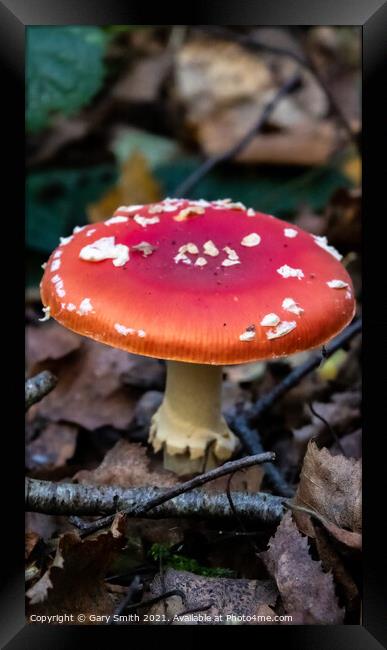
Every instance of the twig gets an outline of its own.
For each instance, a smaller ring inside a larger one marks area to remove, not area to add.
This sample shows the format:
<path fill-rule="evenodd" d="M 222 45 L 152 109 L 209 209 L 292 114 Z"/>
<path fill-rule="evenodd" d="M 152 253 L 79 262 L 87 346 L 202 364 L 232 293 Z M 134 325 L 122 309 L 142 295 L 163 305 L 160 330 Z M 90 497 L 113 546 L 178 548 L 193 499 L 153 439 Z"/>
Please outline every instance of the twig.
<path fill-rule="evenodd" d="M 26 380 L 25 385 L 25 409 L 27 410 L 35 403 L 39 401 L 57 385 L 57 377 L 52 374 L 51 372 L 46 370 L 38 374 L 31 378 Z"/>
<path fill-rule="evenodd" d="M 259 399 L 252 407 L 245 411 L 247 419 L 250 420 L 260 417 L 262 413 L 269 409 L 276 401 L 292 388 L 298 384 L 303 378 L 319 366 L 321 362 L 321 354 L 311 356 L 306 362 L 295 368 L 279 383 L 268 393 Z M 324 354 L 324 359 L 328 358 L 335 352 L 342 347 L 361 331 L 362 325 L 362 318 L 356 320 L 335 338 L 332 343 L 325 347 Z"/>
<path fill-rule="evenodd" d="M 164 492 L 159 494 L 145 504 L 142 502 L 131 512 L 132 516 L 141 517 L 151 510 L 199 486 L 235 471 L 241 469 L 257 464 L 261 464 L 274 459 L 276 455 L 272 452 L 266 452 L 253 456 L 245 457 L 236 461 L 227 462 L 222 466 L 195 477 L 172 488 Z M 88 525 L 87 529 L 83 529 L 82 534 L 85 535 L 90 534 L 100 529 L 111 525 L 115 515 L 110 515 Z M 128 514 L 127 510 L 123 510 L 123 514 Z"/>
<path fill-rule="evenodd" d="M 272 452 L 266 452 L 252 456 L 244 457 L 235 461 L 231 461 L 221 466 L 195 477 L 172 488 L 163 495 L 157 496 L 145 505 L 138 508 L 136 513 L 139 517 L 152 509 L 170 500 L 193 489 L 201 486 L 218 478 L 245 468 L 258 464 L 262 464 L 275 459 L 275 454 Z"/>
<path fill-rule="evenodd" d="M 344 449 L 339 437 L 336 432 L 334 428 L 330 425 L 328 421 L 315 410 L 312 403 L 310 401 L 308 404 L 310 410 L 314 416 L 324 423 L 331 435 L 331 436 L 336 443 L 339 449 L 344 456 L 346 456 L 347 455 L 345 449 Z"/>
<path fill-rule="evenodd" d="M 254 456 L 250 456 L 234 461 L 226 463 L 220 467 L 216 468 L 180 484 L 175 487 L 165 491 L 150 499 L 147 503 L 141 502 L 130 513 L 133 516 L 140 517 L 145 515 L 151 510 L 199 486 L 235 471 L 241 469 L 257 464 L 261 464 L 274 459 L 276 455 L 272 452 L 266 452 Z M 115 515 L 110 515 L 89 524 L 82 532 L 82 536 L 94 533 L 96 531 L 111 525 Z M 127 510 L 123 509 L 123 514 L 129 514 Z"/>
<path fill-rule="evenodd" d="M 242 139 L 225 152 L 210 157 L 182 182 L 171 195 L 175 197 L 188 196 L 189 192 L 196 186 L 203 177 L 217 165 L 222 162 L 232 159 L 244 149 L 257 132 L 259 132 L 266 122 L 268 118 L 281 99 L 295 89 L 300 84 L 300 76 L 296 73 L 291 79 L 284 83 L 273 98 L 266 106 L 260 115 L 257 121 L 246 133 Z"/>
<path fill-rule="evenodd" d="M 142 587 L 140 577 L 139 575 L 135 575 L 129 586 L 126 594 L 122 601 L 119 604 L 114 611 L 113 615 L 109 621 L 110 625 L 114 624 L 114 616 L 120 616 L 124 611 L 132 602 L 134 598 L 138 593 Z"/>
<path fill-rule="evenodd" d="M 249 425 L 246 411 L 228 419 L 229 424 L 232 429 L 238 436 L 241 440 L 245 448 L 249 454 L 255 454 L 265 452 L 258 431 Z M 264 467 L 265 475 L 268 484 L 275 494 L 285 497 L 291 497 L 295 494 L 293 488 L 288 484 L 278 468 L 273 463 L 267 462 Z"/>
<path fill-rule="evenodd" d="M 179 596 L 182 600 L 184 605 L 186 602 L 186 594 L 182 590 L 178 589 L 172 589 L 174 590 L 167 591 L 159 595 L 152 598 L 129 605 L 125 610 L 128 611 L 139 608 L 145 607 L 151 605 L 174 596 Z"/>
<path fill-rule="evenodd" d="M 150 502 L 157 496 L 168 491 L 164 488 L 145 487 L 128 489 L 117 486 L 100 486 L 66 483 L 58 483 L 26 478 L 26 510 L 45 514 L 62 515 L 92 516 L 115 513 L 117 509 L 124 510 L 129 517 L 133 517 L 140 506 Z M 147 518 L 230 518 L 232 514 L 225 494 L 196 489 L 178 496 L 143 514 Z M 284 499 L 265 493 L 255 493 L 235 492 L 232 497 L 239 513 L 245 519 L 267 525 L 278 523 L 282 517 Z"/>

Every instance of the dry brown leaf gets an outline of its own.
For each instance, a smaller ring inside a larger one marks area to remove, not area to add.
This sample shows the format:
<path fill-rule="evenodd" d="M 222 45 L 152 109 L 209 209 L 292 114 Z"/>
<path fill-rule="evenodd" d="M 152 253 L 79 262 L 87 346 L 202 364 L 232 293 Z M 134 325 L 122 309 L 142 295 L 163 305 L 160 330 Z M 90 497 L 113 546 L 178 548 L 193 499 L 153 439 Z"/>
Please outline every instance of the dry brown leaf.
<path fill-rule="evenodd" d="M 161 189 L 159 185 L 153 177 L 143 154 L 139 152 L 134 152 L 123 165 L 119 179 L 116 185 L 110 189 L 96 202 L 87 206 L 87 213 L 90 222 L 97 222 L 105 220 L 112 215 L 119 205 L 142 204 L 156 202 L 161 199 Z"/>
<path fill-rule="evenodd" d="M 26 331 L 26 358 L 29 370 L 33 369 L 36 365 L 48 360 L 57 360 L 62 358 L 79 349 L 82 342 L 82 337 L 59 325 L 52 319 L 49 323 L 27 326 Z"/>
<path fill-rule="evenodd" d="M 261 581 L 241 579 L 211 578 L 200 576 L 189 572 L 172 569 L 168 569 L 163 576 L 157 575 L 150 586 L 150 596 L 145 596 L 144 600 L 161 594 L 165 591 L 180 589 L 185 595 L 186 599 L 184 605 L 180 596 L 173 596 L 165 601 L 167 610 L 166 614 L 168 618 L 172 618 L 186 610 L 198 608 L 200 614 L 200 606 L 206 607 L 212 601 L 213 605 L 201 613 L 211 617 L 211 624 L 227 624 L 226 616 L 249 616 L 256 615 L 258 606 L 274 605 L 277 598 L 277 592 L 271 580 Z M 149 613 L 164 613 L 164 603 L 158 603 L 150 608 Z M 179 624 L 177 620 L 171 624 Z M 215 619 L 220 616 L 220 620 Z"/>
<path fill-rule="evenodd" d="M 93 614 L 110 614 L 114 606 L 114 601 L 104 582 L 105 574 L 114 556 L 123 546 L 125 542 L 124 531 L 125 518 L 121 515 L 117 515 L 111 529 L 83 540 L 74 532 L 65 533 L 59 539 L 57 551 L 51 566 L 46 572 L 26 593 L 29 603 L 28 614 L 42 614 L 46 615 L 59 614 L 84 614 L 89 624 L 88 615 Z"/>
<path fill-rule="evenodd" d="M 334 125 L 328 120 L 307 124 L 275 133 L 268 133 L 256 135 L 236 157 L 237 161 L 245 163 L 256 163 L 302 165 L 321 165 L 327 162 L 337 143 L 337 134 Z M 254 114 L 244 106 L 244 111 L 240 106 L 232 108 L 224 109 L 214 115 L 202 120 L 198 128 L 198 139 L 204 152 L 208 155 L 220 155 L 239 141 L 250 127 L 256 122 L 260 113 L 255 107 Z"/>
<path fill-rule="evenodd" d="M 40 539 L 40 537 L 37 533 L 33 532 L 26 532 L 25 535 L 25 560 L 27 560 L 30 556 L 37 544 Z"/>
<path fill-rule="evenodd" d="M 148 486 L 167 487 L 177 484 L 176 476 L 161 467 L 156 469 L 151 466 L 151 462 L 146 453 L 146 448 L 139 443 L 131 443 L 125 440 L 120 440 L 115 445 L 106 455 L 100 466 L 91 471 L 86 470 L 82 470 L 77 473 L 74 478 L 81 483 L 96 485 L 117 485 L 123 487 L 133 487 Z"/>
<path fill-rule="evenodd" d="M 260 96 L 262 92 L 274 87 L 272 75 L 262 57 L 252 54 L 236 43 L 205 38 L 198 38 L 187 42 L 177 53 L 176 64 L 176 93 L 179 100 L 186 105 L 190 122 L 197 122 L 204 116 L 223 106 Z"/>
<path fill-rule="evenodd" d="M 135 403 L 135 399 L 123 385 L 123 377 L 130 368 L 132 363 L 137 361 L 138 357 L 83 337 L 82 344 L 76 355 L 72 355 L 50 364 L 50 368 L 59 379 L 56 390 L 46 396 L 44 400 L 32 407 L 29 412 L 29 418 L 40 416 L 52 422 L 64 421 L 77 424 L 89 430 L 94 430 L 103 426 L 109 425 L 122 430 L 127 428 L 132 419 Z M 36 365 L 33 370 L 37 372 L 44 367 Z"/>
<path fill-rule="evenodd" d="M 333 456 L 327 448 L 319 449 L 312 440 L 308 446 L 301 473 L 299 486 L 294 501 L 295 505 L 303 507 L 315 512 L 325 526 L 338 540 L 359 549 L 360 534 L 362 529 L 361 498 L 361 461 L 338 455 Z M 307 513 L 295 512 L 295 518 L 300 529 L 310 536 L 314 536 L 314 531 Z"/>
<path fill-rule="evenodd" d="M 347 613 L 356 611 L 359 605 L 359 591 L 349 572 L 339 555 L 335 550 L 323 528 L 315 526 L 316 540 L 316 544 L 319 556 L 325 571 L 332 571 L 336 584 L 340 585 L 341 591 L 345 601 Z"/>
<path fill-rule="evenodd" d="M 270 541 L 268 550 L 260 555 L 269 572 L 275 579 L 287 614 L 293 615 L 293 624 L 338 624 L 343 622 L 343 612 L 338 605 L 332 575 L 323 572 L 320 561 L 313 561 L 309 553 L 308 540 L 298 530 L 290 514 L 286 513 Z"/>
<path fill-rule="evenodd" d="M 161 87 L 170 69 L 172 63 L 170 51 L 165 51 L 139 59 L 133 64 L 129 70 L 124 73 L 113 87 L 111 92 L 114 99 L 123 102 L 152 102 L 156 100 Z"/>
<path fill-rule="evenodd" d="M 77 443 L 78 427 L 69 424 L 59 423 L 49 423 L 43 430 L 38 437 L 26 446 L 26 465 L 28 469 L 55 468 L 63 467 L 67 461 L 73 457 Z"/>
<path fill-rule="evenodd" d="M 357 429 L 357 430 L 340 438 L 340 444 L 345 453 L 346 456 L 356 459 L 360 459 L 362 456 L 362 429 Z M 339 447 L 336 442 L 330 448 L 331 455 L 337 455 L 342 454 L 342 450 Z"/>
<path fill-rule="evenodd" d="M 313 402 L 312 405 L 317 414 L 324 418 L 334 430 L 339 435 L 358 425 L 360 421 L 359 401 L 357 398 L 359 394 L 356 391 L 355 399 L 353 399 L 353 393 L 349 391 L 347 401 L 342 393 L 340 399 L 334 402 L 334 395 L 331 402 Z M 297 429 L 293 429 L 293 435 L 297 443 L 302 446 L 306 444 L 310 439 L 324 433 L 324 442 L 332 442 L 332 437 L 325 423 L 315 415 L 310 413 L 310 408 L 306 409 L 311 418 L 311 423 Z"/>

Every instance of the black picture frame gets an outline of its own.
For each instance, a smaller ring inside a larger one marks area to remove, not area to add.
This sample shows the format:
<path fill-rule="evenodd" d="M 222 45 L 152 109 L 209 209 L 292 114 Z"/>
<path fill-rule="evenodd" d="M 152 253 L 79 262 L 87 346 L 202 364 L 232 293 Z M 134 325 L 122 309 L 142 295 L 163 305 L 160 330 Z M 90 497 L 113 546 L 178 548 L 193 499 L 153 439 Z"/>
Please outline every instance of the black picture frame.
<path fill-rule="evenodd" d="M 186 8 L 185 16 L 179 9 L 173 12 L 163 5 L 151 10 L 144 5 L 140 7 L 117 1 L 101 2 L 94 0 L 8 0 L 0 2 L 0 60 L 3 70 L 2 125 L 10 144 L 4 149 L 7 180 L 1 192 L 9 204 L 6 208 L 7 222 L 11 230 L 24 212 L 23 182 L 24 138 L 24 44 L 25 28 L 31 25 L 94 24 L 157 24 L 162 23 L 185 24 L 328 25 L 357 25 L 363 28 L 363 139 L 364 245 L 365 273 L 364 325 L 366 348 L 364 363 L 364 400 L 366 443 L 364 453 L 364 529 L 365 537 L 363 626 L 267 626 L 226 628 L 228 643 L 241 643 L 246 629 L 253 630 L 257 642 L 283 643 L 286 648 L 373 650 L 387 645 L 387 599 L 383 589 L 386 579 L 381 576 L 380 558 L 385 554 L 383 537 L 379 522 L 384 501 L 382 483 L 385 476 L 385 455 L 380 450 L 384 389 L 382 381 L 377 380 L 371 358 L 380 363 L 380 344 L 385 345 L 387 326 L 386 314 L 382 313 L 381 294 L 386 295 L 385 271 L 380 278 L 380 269 L 384 264 L 384 241 L 374 234 L 373 215 L 381 217 L 384 204 L 385 166 L 379 157 L 385 134 L 386 105 L 381 102 L 380 90 L 385 85 L 387 12 L 387 4 L 382 0 L 285 0 L 233 3 L 227 0 L 203 4 L 199 1 Z M 16 400 L 8 430 L 7 466 L 9 470 L 5 494 L 11 496 L 2 500 L 0 516 L 8 531 L 12 521 L 12 532 L 3 533 L 8 546 L 1 556 L 6 570 L 0 588 L 1 648 L 65 648 L 84 643 L 92 630 L 98 633 L 98 648 L 110 641 L 113 630 L 102 626 L 93 627 L 27 625 L 24 612 L 23 519 L 22 462 L 24 443 L 21 434 L 24 425 L 22 401 L 24 358 L 16 321 L 23 323 L 22 291 L 15 290 L 16 279 L 6 285 L 13 316 L 11 334 L 15 336 L 14 350 L 22 350 L 18 359 L 12 356 L 12 364 L 5 369 L 8 387 Z M 213 626 L 199 628 L 182 626 L 172 629 L 175 644 L 192 647 L 205 639 L 216 644 L 225 631 Z M 140 632 L 143 645 L 156 632 L 158 643 L 165 641 L 165 628 L 131 628 L 129 637 L 127 627 L 115 627 L 114 634 L 122 632 L 133 642 L 133 632 Z M 380 424 L 372 436 L 371 415 Z M 20 272 L 21 284 L 25 280 Z M 12 379 L 7 376 L 12 369 Z"/>

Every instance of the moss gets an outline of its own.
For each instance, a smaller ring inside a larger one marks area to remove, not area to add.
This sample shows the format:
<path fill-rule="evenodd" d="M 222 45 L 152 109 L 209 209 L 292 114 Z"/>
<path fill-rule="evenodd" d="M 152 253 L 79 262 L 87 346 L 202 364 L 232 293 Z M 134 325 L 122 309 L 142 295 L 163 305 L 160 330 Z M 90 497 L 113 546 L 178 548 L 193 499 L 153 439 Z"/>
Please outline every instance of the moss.
<path fill-rule="evenodd" d="M 155 543 L 152 546 L 149 553 L 153 560 L 157 561 L 162 560 L 164 566 L 183 571 L 188 571 L 195 574 L 210 577 L 217 577 L 230 578 L 235 576 L 234 571 L 226 568 L 215 567 L 211 568 L 202 566 L 195 559 L 184 556 L 171 553 L 170 549 L 167 545 Z"/>

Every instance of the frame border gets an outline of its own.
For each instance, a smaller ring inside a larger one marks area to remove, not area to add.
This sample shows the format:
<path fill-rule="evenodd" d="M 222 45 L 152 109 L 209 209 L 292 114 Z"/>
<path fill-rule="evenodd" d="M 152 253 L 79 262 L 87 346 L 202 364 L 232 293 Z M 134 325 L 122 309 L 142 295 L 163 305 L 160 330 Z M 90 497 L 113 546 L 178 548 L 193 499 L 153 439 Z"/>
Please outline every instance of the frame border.
<path fill-rule="evenodd" d="M 363 131 L 364 167 L 364 207 L 369 221 L 373 202 L 377 213 L 381 211 L 380 195 L 385 181 L 381 167 L 371 156 L 372 149 L 376 152 L 381 140 L 381 127 L 385 122 L 384 108 L 378 97 L 385 77 L 385 36 L 387 25 L 387 3 L 383 0 L 305 0 L 278 0 L 274 3 L 261 0 L 255 7 L 250 2 L 238 7 L 229 0 L 203 7 L 200 0 L 186 16 L 172 15 L 176 24 L 251 24 L 276 26 L 311 25 L 357 25 L 363 27 L 363 100 L 365 123 Z M 146 24 L 151 14 L 154 25 L 158 17 L 165 20 L 168 10 L 146 12 L 143 7 L 128 7 L 116 0 L 103 4 L 94 0 L 82 0 L 82 4 L 71 0 L 61 3 L 56 0 L 0 0 L 0 61 L 4 67 L 8 100 L 2 108 L 12 147 L 7 150 L 7 164 L 10 179 L 14 179 L 16 192 L 7 184 L 9 202 L 8 215 L 24 210 L 23 184 L 20 160 L 24 152 L 23 124 L 24 120 L 24 46 L 25 28 L 30 25 L 93 24 Z M 382 638 L 387 647 L 387 620 L 378 562 L 385 554 L 384 539 L 370 506 L 381 495 L 380 478 L 385 476 L 384 457 L 364 448 L 365 472 L 367 476 L 367 488 L 364 492 L 367 505 L 365 517 L 364 598 L 363 626 L 280 626 L 272 628 L 261 626 L 258 635 L 264 632 L 269 643 L 273 638 L 272 634 L 281 634 L 288 648 L 329 649 L 378 650 Z M 24 572 L 22 564 L 22 543 L 11 543 L 8 574 L 2 582 L 0 605 L 4 619 L 1 630 L 2 648 L 50 648 L 55 644 L 63 648 L 85 639 L 84 629 L 98 631 L 99 642 L 102 646 L 102 634 L 107 641 L 111 633 L 101 626 L 47 626 L 26 624 L 24 608 Z M 370 241 L 372 227 L 365 232 L 364 251 L 374 250 L 372 255 L 366 254 L 368 269 L 365 274 L 365 330 L 367 338 L 367 355 L 376 360 L 381 356 L 376 344 L 386 339 L 387 319 L 370 308 L 371 276 L 379 272 L 385 246 L 381 239 Z M 381 382 L 372 382 L 373 372 L 366 368 L 364 375 L 369 377 L 364 394 L 367 427 L 370 414 L 379 414 L 379 423 L 383 421 L 381 410 L 383 398 Z M 189 638 L 184 627 L 175 629 L 174 637 L 179 643 L 179 636 L 186 645 L 192 648 L 203 628 L 208 641 L 219 640 L 219 626 L 189 627 Z M 23 497 L 13 474 L 6 489 L 14 489 L 16 497 L 2 516 L 3 521 L 12 521 Z M 16 376 L 12 384 L 14 394 L 18 396 L 19 386 L 24 405 L 21 380 L 24 361 L 22 356 L 19 363 L 11 361 Z M 140 631 L 142 641 L 156 630 L 160 642 L 164 637 L 164 627 L 148 628 L 132 626 L 131 633 Z M 20 465 L 19 449 L 23 454 L 24 440 L 17 433 L 12 451 L 16 467 Z M 15 413 L 24 427 L 24 409 L 16 405 Z M 24 525 L 23 518 L 12 531 L 12 537 L 16 537 Z M 19 302 L 13 297 L 15 313 L 19 314 Z M 20 323 L 24 321 L 21 302 L 20 307 Z M 376 476 L 379 485 L 371 485 Z M 24 504 L 20 504 L 20 512 L 24 512 Z M 12 427 L 17 427 L 13 418 Z M 380 283 L 376 288 L 380 294 Z M 17 340 L 15 350 L 20 346 Z"/>

